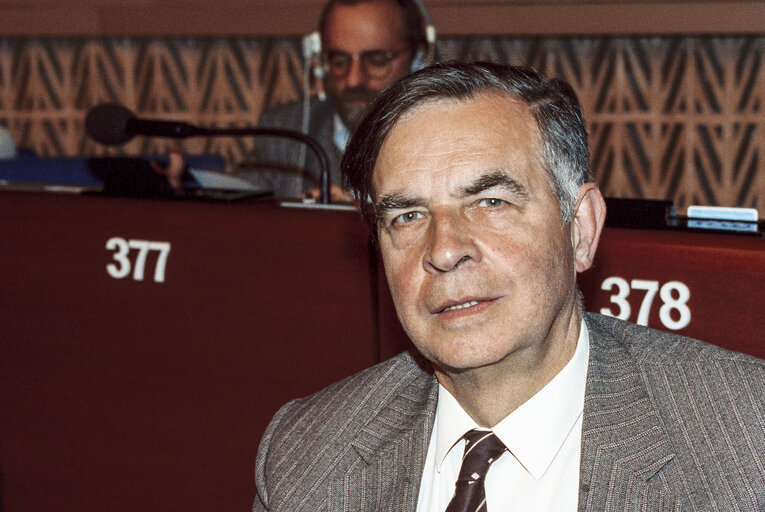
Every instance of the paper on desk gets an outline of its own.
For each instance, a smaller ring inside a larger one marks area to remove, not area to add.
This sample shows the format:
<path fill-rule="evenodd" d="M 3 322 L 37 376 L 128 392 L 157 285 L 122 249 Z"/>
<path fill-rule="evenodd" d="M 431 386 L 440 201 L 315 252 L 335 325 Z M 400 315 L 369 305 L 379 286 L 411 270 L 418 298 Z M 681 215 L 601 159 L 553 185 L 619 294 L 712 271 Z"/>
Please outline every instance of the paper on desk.
<path fill-rule="evenodd" d="M 199 184 L 201 188 L 223 190 L 247 191 L 260 192 L 262 189 L 243 179 L 225 174 L 220 172 L 207 171 L 199 169 L 189 168 L 189 172 Z"/>

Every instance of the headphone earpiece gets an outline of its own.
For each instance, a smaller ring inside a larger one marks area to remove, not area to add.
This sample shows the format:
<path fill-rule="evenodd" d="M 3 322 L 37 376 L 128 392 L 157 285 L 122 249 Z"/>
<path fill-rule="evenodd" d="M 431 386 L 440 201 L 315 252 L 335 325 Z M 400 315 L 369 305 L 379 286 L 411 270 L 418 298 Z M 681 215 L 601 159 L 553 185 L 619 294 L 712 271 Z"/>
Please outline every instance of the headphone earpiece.
<path fill-rule="evenodd" d="M 321 37 L 320 32 L 316 31 L 306 35 L 302 39 L 302 48 L 304 60 L 306 67 L 306 76 L 311 75 L 316 79 L 318 89 L 317 93 L 320 100 L 324 101 L 326 97 L 323 85 L 323 79 L 325 75 L 325 70 L 321 61 Z M 307 81 L 305 87 L 307 98 L 310 85 Z"/>
<path fill-rule="evenodd" d="M 413 4 L 418 8 L 424 24 L 423 31 L 424 38 L 427 46 L 422 59 L 422 64 L 414 70 L 436 63 L 436 43 L 437 37 L 436 30 L 429 12 L 422 1 L 423 0 L 412 0 Z M 414 63 L 418 59 L 416 54 Z"/>
<path fill-rule="evenodd" d="M 306 35 L 302 39 L 302 49 L 305 62 L 309 63 L 312 69 L 312 74 L 317 78 L 322 78 L 324 71 L 320 62 L 321 46 L 322 46 L 320 33 L 316 31 Z"/>
<path fill-rule="evenodd" d="M 427 66 L 436 63 L 436 43 L 437 37 L 436 30 L 429 17 L 427 10 L 422 5 L 423 13 L 427 20 L 428 20 L 425 28 L 425 32 L 427 44 L 427 54 L 425 59 Z"/>

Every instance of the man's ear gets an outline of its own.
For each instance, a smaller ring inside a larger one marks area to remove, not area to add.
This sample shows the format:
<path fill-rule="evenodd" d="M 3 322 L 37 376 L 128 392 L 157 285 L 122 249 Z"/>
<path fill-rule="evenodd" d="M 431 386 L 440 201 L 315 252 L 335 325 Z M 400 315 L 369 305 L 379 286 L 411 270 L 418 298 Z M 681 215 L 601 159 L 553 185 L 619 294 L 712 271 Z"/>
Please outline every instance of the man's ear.
<path fill-rule="evenodd" d="M 578 194 L 578 201 L 572 221 L 572 243 L 574 250 L 576 272 L 582 272 L 590 268 L 594 259 L 600 235 L 604 224 L 606 212 L 605 201 L 596 183 L 586 183 L 580 186 Z"/>

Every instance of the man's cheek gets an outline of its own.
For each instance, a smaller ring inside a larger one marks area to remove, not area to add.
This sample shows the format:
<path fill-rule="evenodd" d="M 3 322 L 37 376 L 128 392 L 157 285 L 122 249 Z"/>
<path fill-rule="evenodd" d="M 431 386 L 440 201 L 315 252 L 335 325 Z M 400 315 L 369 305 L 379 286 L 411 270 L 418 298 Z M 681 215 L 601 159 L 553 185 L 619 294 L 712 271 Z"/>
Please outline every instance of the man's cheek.
<path fill-rule="evenodd" d="M 409 309 L 415 306 L 414 302 L 417 300 L 419 290 L 417 285 L 412 278 L 406 273 L 400 271 L 388 276 L 388 279 L 391 290 L 392 297 L 395 303 L 400 306 L 405 306 Z"/>

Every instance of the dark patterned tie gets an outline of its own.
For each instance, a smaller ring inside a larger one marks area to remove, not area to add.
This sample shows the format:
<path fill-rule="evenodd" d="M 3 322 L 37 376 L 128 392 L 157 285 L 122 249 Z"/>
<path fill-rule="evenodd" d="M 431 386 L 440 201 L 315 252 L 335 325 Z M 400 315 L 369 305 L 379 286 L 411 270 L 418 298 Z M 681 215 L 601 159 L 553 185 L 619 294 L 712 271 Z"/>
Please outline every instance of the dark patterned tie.
<path fill-rule="evenodd" d="M 455 493 L 445 512 L 487 512 L 484 480 L 490 465 L 507 449 L 492 431 L 471 430 L 464 435 L 466 442 L 465 449 L 458 479 L 456 484 Z"/>

